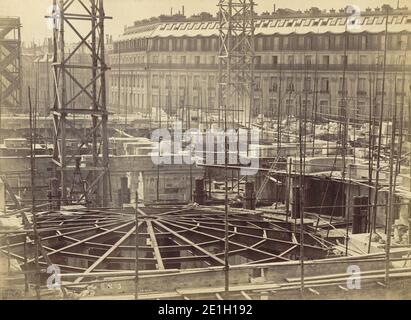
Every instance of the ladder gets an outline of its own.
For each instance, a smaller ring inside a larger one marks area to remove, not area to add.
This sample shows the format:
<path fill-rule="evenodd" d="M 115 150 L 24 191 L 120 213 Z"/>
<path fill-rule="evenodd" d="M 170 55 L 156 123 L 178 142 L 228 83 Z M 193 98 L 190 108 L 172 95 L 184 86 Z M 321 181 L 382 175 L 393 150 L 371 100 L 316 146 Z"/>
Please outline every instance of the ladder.
<path fill-rule="evenodd" d="M 8 182 L 6 177 L 3 175 L 1 175 L 0 178 L 2 180 L 6 190 L 8 193 L 10 197 L 15 204 L 18 209 L 21 209 L 22 207 L 20 202 L 14 192 L 12 188 Z"/>
<path fill-rule="evenodd" d="M 266 175 L 264 180 L 258 191 L 256 196 L 256 200 L 257 202 L 260 200 L 262 193 L 268 182 L 271 178 L 270 174 L 273 172 L 279 161 L 282 157 L 281 158 L 280 154 L 277 154 L 276 158 L 274 159 L 268 172 Z"/>

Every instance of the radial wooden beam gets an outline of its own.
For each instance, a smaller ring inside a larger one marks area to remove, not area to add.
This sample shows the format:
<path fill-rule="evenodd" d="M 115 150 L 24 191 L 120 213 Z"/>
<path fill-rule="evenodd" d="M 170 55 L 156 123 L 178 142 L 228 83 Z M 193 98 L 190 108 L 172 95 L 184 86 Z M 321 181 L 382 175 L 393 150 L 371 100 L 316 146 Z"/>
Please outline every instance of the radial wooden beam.
<path fill-rule="evenodd" d="M 232 244 L 240 247 L 245 248 L 251 251 L 257 252 L 265 255 L 274 257 L 285 261 L 289 261 L 290 259 L 285 258 L 259 249 L 255 248 L 230 240 L 230 244 Z M 216 236 L 195 230 L 191 230 L 194 232 L 198 234 L 199 234 L 211 237 L 211 238 L 220 239 L 221 241 L 225 241 L 223 239 Z M 168 223 L 168 224 L 173 225 L 179 227 L 179 226 L 173 223 L 169 222 Z"/>
<path fill-rule="evenodd" d="M 164 224 L 158 221 L 153 222 L 162 228 L 170 232 L 176 237 L 184 242 L 189 244 L 194 248 L 199 251 L 205 254 L 215 261 L 220 265 L 224 265 L 224 261 L 212 253 L 205 249 L 199 246 L 190 240 L 164 225 Z"/>
<path fill-rule="evenodd" d="M 87 269 L 84 273 L 86 275 L 93 271 L 96 267 L 100 265 L 104 260 L 117 250 L 119 246 L 127 240 L 131 235 L 136 233 L 136 227 L 134 226 L 121 238 L 109 249 Z M 74 283 L 78 283 L 82 281 L 85 277 L 78 277 L 74 282 Z M 141 221 L 138 225 L 139 228 L 142 223 Z"/>
<path fill-rule="evenodd" d="M 163 270 L 165 269 L 162 257 L 159 248 L 154 230 L 153 226 L 151 221 L 147 220 L 146 219 L 147 230 L 150 236 L 151 242 L 152 247 L 154 251 L 154 255 L 157 261 L 158 268 L 161 270 Z"/>
<path fill-rule="evenodd" d="M 163 261 L 156 237 L 152 223 L 149 219 L 146 219 L 147 233 L 148 231 L 151 241 L 151 245 L 153 249 L 154 253 L 154 255 L 157 261 L 157 265 L 160 270 L 164 270 L 165 269 Z M 137 207 L 138 212 L 142 214 L 145 218 L 149 216 L 142 210 L 138 208 Z"/>
<path fill-rule="evenodd" d="M 126 227 L 134 222 L 128 222 L 112 229 L 110 229 L 104 232 L 88 237 L 77 242 L 61 248 L 59 249 L 54 250 L 48 253 L 48 256 L 53 255 L 60 252 L 68 249 L 82 244 L 93 239 L 95 239 L 102 236 L 110 233 L 116 230 Z M 32 259 L 28 261 L 30 263 L 34 260 Z"/>

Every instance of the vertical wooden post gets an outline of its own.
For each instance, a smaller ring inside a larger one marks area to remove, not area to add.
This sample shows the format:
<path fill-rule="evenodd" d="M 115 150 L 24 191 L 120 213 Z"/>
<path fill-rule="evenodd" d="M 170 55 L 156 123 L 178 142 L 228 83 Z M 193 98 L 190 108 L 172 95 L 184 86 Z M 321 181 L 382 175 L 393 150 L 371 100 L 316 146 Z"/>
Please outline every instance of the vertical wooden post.
<path fill-rule="evenodd" d="M 138 204 L 139 200 L 138 191 L 138 182 L 137 184 L 136 198 L 135 217 L 135 300 L 138 300 L 138 290 L 139 280 L 138 273 L 139 269 L 138 258 L 139 249 L 138 236 Z"/>

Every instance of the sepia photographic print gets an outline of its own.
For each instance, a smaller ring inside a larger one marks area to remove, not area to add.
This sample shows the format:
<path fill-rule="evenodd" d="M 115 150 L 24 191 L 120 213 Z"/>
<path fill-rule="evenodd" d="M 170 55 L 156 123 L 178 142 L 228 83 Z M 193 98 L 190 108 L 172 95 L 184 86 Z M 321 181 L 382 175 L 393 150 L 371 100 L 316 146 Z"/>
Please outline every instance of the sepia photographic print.
<path fill-rule="evenodd" d="M 99 0 L 0 0 L 0 300 L 174 300 L 175 304 L 163 304 L 154 311 L 159 317 L 209 315 L 254 315 L 253 300 L 407 300 L 411 298 L 411 6 L 410 0 Z M 216 300 L 215 304 L 204 304 L 198 310 L 181 303 L 191 300 Z M 217 301 L 238 301 L 222 307 Z"/>

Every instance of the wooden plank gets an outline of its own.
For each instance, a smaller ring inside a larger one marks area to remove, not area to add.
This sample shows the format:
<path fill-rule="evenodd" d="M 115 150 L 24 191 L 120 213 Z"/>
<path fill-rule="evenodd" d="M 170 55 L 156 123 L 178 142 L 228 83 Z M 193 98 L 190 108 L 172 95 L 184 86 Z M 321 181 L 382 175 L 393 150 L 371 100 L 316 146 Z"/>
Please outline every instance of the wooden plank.
<path fill-rule="evenodd" d="M 281 257 L 286 254 L 292 251 L 298 247 L 297 245 L 291 247 L 290 248 L 279 255 L 279 257 Z"/>
<path fill-rule="evenodd" d="M 317 290 L 315 290 L 312 288 L 308 288 L 309 291 L 317 295 L 321 295 L 320 294 Z"/>
<path fill-rule="evenodd" d="M 86 270 L 83 274 L 88 274 L 92 271 L 99 265 L 111 254 L 125 241 L 136 231 L 136 227 L 134 226 L 121 238 L 109 249 L 100 257 L 88 268 Z M 74 282 L 74 283 L 78 283 L 82 281 L 85 277 L 78 277 Z"/>
<path fill-rule="evenodd" d="M 313 280 L 305 281 L 306 286 L 307 285 L 328 284 L 340 283 L 345 282 L 349 279 L 350 275 L 347 275 L 343 278 L 326 279 L 318 280 Z M 384 279 L 385 277 L 385 273 L 380 273 L 380 274 L 361 276 L 361 280 L 373 280 Z M 411 272 L 405 272 L 403 273 L 398 273 L 390 274 L 390 279 L 399 278 L 411 278 Z M 289 284 L 289 286 L 294 286 L 298 287 L 300 284 L 300 282 L 294 282 Z M 380 284 L 384 285 L 383 283 Z"/>
<path fill-rule="evenodd" d="M 150 294 L 139 293 L 139 300 L 149 300 L 166 299 L 177 298 L 181 298 L 181 295 L 178 294 L 174 292 L 166 292 L 162 293 L 148 293 Z M 134 300 L 136 296 L 132 295 L 109 295 L 107 296 L 103 295 L 105 296 L 101 296 L 85 297 L 79 299 L 81 300 Z"/>
<path fill-rule="evenodd" d="M 249 246 L 230 240 L 230 244 L 232 244 L 242 248 L 260 253 L 264 254 L 264 255 L 273 257 L 278 258 L 285 261 L 289 261 L 291 260 L 262 250 L 257 249 L 252 246 Z M 190 231 L 216 239 L 221 240 L 222 240 L 220 237 L 202 232 L 192 229 L 190 229 Z M 242 235 L 256 238 L 261 239 L 256 236 L 240 233 L 235 233 L 238 235 Z M 175 224 L 171 222 L 167 222 L 168 224 L 181 228 L 182 226 Z M 265 239 L 265 241 L 268 241 L 273 239 Z"/>
<path fill-rule="evenodd" d="M 87 238 L 81 240 L 77 242 L 58 249 L 52 251 L 48 253 L 48 256 L 50 256 L 59 252 L 64 251 L 70 248 L 77 246 L 81 244 L 110 233 L 122 228 L 123 228 L 133 223 L 134 222 L 128 222 L 112 229 L 110 229 L 98 234 L 96 234 Z M 27 262 L 30 263 L 34 261 L 34 259 L 32 259 Z M 42 239 L 45 240 L 46 238 Z M 40 255 L 39 260 L 41 257 Z"/>
<path fill-rule="evenodd" d="M 352 275 L 345 273 L 341 273 L 339 274 L 333 274 L 314 276 L 308 276 L 303 278 L 308 281 L 314 280 L 312 281 L 319 280 L 328 279 L 345 278 Z M 358 274 L 362 276 L 365 275 L 371 275 L 381 273 L 385 271 L 384 269 L 379 269 L 381 270 L 376 270 L 364 271 L 360 273 Z M 396 273 L 407 271 L 411 271 L 411 268 L 395 268 L 397 269 L 392 268 L 389 272 Z M 287 283 L 288 282 L 298 282 L 302 279 L 300 278 L 286 278 Z"/>
<path fill-rule="evenodd" d="M 245 291 L 241 291 L 242 296 L 247 300 L 252 300 L 252 299 Z"/>
<path fill-rule="evenodd" d="M 163 261 L 161 254 L 154 231 L 154 229 L 151 221 L 147 220 L 146 222 L 147 226 L 147 229 L 150 236 L 152 247 L 154 251 L 154 255 L 157 261 L 158 268 L 161 270 L 163 270 L 165 269 Z"/>
<path fill-rule="evenodd" d="M 17 198 L 14 192 L 8 182 L 5 176 L 0 176 L 0 177 L 3 182 L 4 186 L 12 200 L 14 202 L 18 209 L 22 209 L 20 208 L 22 207 L 20 202 Z"/>
<path fill-rule="evenodd" d="M 196 244 L 190 240 L 183 236 L 179 234 L 173 230 L 165 226 L 165 225 L 158 221 L 155 221 L 155 223 L 181 240 L 191 245 L 192 247 L 205 254 L 217 262 L 221 265 L 224 265 L 224 261 L 208 251 L 201 247 Z"/>
<path fill-rule="evenodd" d="M 281 287 L 277 284 L 272 283 L 270 284 L 251 284 L 235 286 L 230 286 L 229 291 L 232 292 L 250 291 L 255 290 L 261 290 L 276 289 Z M 200 288 L 176 289 L 176 293 L 177 292 L 182 295 L 199 294 L 199 293 L 204 294 L 222 293 L 225 292 L 225 287 L 202 287 Z"/>

